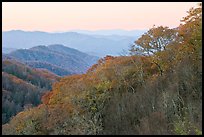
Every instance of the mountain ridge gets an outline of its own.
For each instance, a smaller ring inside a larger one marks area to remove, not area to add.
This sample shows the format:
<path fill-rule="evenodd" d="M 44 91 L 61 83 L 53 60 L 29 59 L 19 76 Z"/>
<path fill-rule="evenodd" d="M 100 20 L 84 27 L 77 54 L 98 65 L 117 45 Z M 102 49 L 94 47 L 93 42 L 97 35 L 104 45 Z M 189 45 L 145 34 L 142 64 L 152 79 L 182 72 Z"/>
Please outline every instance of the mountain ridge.
<path fill-rule="evenodd" d="M 51 33 L 48 32 L 30 31 L 13 30 L 9 31 L 3 31 L 2 34 L 3 43 L 2 44 L 3 47 L 12 48 L 18 48 L 16 49 L 23 48 L 27 49 L 38 45 L 44 45 L 59 44 L 66 45 L 66 46 L 86 53 L 90 53 L 94 52 L 98 56 L 103 57 L 109 54 L 113 56 L 118 56 L 120 52 L 121 53 L 123 49 L 128 51 L 128 46 L 133 44 L 134 42 L 141 34 L 132 36 L 126 36 L 110 35 L 112 36 L 104 35 L 92 35 L 84 34 L 76 32 Z"/>
<path fill-rule="evenodd" d="M 74 74 L 79 73 L 83 73 L 92 65 L 96 63 L 96 62 L 99 58 L 95 56 L 92 56 L 74 49 L 65 46 L 60 44 L 53 44 L 48 46 L 42 45 L 36 46 L 29 49 L 22 49 L 16 50 L 8 54 L 7 55 L 18 60 L 23 62 L 28 65 L 32 67 L 48 69 L 50 71 L 60 76 Z M 60 71 L 62 71 L 62 75 L 61 73 Z"/>

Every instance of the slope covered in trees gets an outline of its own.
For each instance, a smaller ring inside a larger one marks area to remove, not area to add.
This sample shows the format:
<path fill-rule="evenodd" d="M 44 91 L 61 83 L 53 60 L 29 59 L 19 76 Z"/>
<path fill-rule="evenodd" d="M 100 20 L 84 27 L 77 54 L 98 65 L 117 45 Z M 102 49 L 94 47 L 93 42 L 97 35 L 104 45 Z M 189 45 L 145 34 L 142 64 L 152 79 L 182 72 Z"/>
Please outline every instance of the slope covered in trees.
<path fill-rule="evenodd" d="M 38 46 L 28 49 L 21 49 L 14 51 L 9 54 L 8 55 L 18 60 L 23 62 L 32 67 L 37 68 L 43 68 L 48 70 L 60 76 L 69 75 L 73 74 L 84 73 L 88 68 L 89 67 L 97 62 L 98 58 L 99 57 L 91 56 L 89 55 L 74 49 L 66 47 L 62 45 L 54 44 L 56 45 L 42 46 L 43 45 Z"/>
<path fill-rule="evenodd" d="M 33 69 L 19 62 L 9 59 L 4 59 L 2 62 L 2 115 L 2 124 L 4 124 L 10 120 L 10 118 L 26 108 L 39 105 L 41 102 L 41 98 L 43 94 L 50 90 L 51 90 L 52 83 L 57 81 L 59 78 L 55 75 L 51 73 L 44 70 L 39 70 Z"/>
<path fill-rule="evenodd" d="M 69 76 L 63 78 L 58 82 L 53 85 L 53 90 L 42 97 L 42 104 L 37 107 L 30 109 L 18 114 L 7 124 L 3 125 L 3 134 L 40 134 L 49 135 L 56 134 L 60 135 L 79 134 L 135 134 L 179 134 L 183 135 L 187 134 L 202 134 L 202 44 L 201 40 L 202 24 L 201 20 L 202 14 L 202 6 L 201 5 L 190 10 L 188 16 L 184 18 L 184 23 L 177 28 L 173 30 L 166 27 L 154 27 L 151 29 L 135 42 L 140 48 L 133 45 L 131 49 L 131 56 L 123 56 L 117 57 L 107 56 L 99 61 L 88 70 L 86 74 Z"/>

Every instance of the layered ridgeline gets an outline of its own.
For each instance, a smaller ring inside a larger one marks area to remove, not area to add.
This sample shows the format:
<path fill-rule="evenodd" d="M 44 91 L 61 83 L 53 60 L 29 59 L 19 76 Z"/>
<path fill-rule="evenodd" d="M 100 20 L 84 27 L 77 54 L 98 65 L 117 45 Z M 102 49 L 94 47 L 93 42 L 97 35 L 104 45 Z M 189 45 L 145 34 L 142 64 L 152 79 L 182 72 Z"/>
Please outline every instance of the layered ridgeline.
<path fill-rule="evenodd" d="M 4 124 L 9 121 L 11 117 L 16 115 L 18 112 L 22 111 L 27 108 L 31 107 L 36 106 L 41 103 L 41 99 L 42 95 L 51 90 L 52 84 L 53 83 L 59 80 L 59 77 L 52 73 L 44 70 L 34 69 L 31 68 L 6 56 L 3 55 L 2 66 L 2 124 Z"/>
<path fill-rule="evenodd" d="M 34 68 L 43 68 L 48 70 L 60 76 L 75 74 L 82 73 L 86 72 L 88 68 L 92 65 L 96 63 L 99 58 L 95 56 L 92 56 L 74 49 L 63 46 L 64 45 L 54 44 L 56 45 L 42 46 L 44 45 L 40 46 L 33 47 L 29 49 L 23 49 L 15 50 L 7 55 L 18 60 Z"/>
<path fill-rule="evenodd" d="M 188 134 L 202 134 L 202 15 L 202 10 L 201 5 L 199 7 L 190 11 L 188 16 L 184 19 L 184 23 L 176 29 L 171 29 L 161 26 L 152 28 L 135 42 L 139 47 L 133 45 L 131 49 L 132 56 L 124 56 L 116 57 L 108 56 L 100 60 L 88 70 L 86 74 L 68 76 L 63 78 L 58 82 L 53 85 L 53 90 L 42 97 L 43 103 L 37 107 L 21 112 L 16 116 L 7 124 L 2 127 L 3 134 L 19 134 L 48 135 L 93 134 L 123 135 L 128 134 L 155 134 L 159 135 L 164 134 L 179 134 L 183 135 Z M 141 52 L 138 56 L 137 52 Z"/>
<path fill-rule="evenodd" d="M 109 54 L 114 56 L 119 55 L 123 52 L 123 49 L 127 51 L 128 49 L 128 45 L 132 45 L 134 42 L 134 40 L 141 36 L 141 32 L 143 31 L 135 31 L 132 35 L 127 35 L 131 32 L 121 33 L 123 32 L 117 33 L 109 31 L 108 35 L 104 35 L 104 33 L 96 33 L 92 35 L 90 35 L 74 32 L 52 33 L 50 33 L 37 31 L 29 32 L 31 31 L 12 30 L 14 31 L 10 31 L 2 32 L 2 45 L 3 47 L 20 49 L 21 48 L 30 48 L 37 45 L 47 45 L 59 43 L 86 53 L 97 56 L 104 56 L 109 55 Z M 121 35 L 117 34 L 122 34 L 122 37 Z M 97 35 L 100 34 L 102 35 Z M 118 35 L 113 35 L 116 34 Z"/>

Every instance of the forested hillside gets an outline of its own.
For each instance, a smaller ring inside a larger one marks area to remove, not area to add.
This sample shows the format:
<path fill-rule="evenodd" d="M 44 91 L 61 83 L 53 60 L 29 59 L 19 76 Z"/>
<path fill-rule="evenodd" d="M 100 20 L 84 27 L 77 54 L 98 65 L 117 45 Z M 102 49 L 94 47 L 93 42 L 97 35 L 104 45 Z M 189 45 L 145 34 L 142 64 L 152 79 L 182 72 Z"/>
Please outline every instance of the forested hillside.
<path fill-rule="evenodd" d="M 51 90 L 52 83 L 57 82 L 55 81 L 59 80 L 58 76 L 44 70 L 39 70 L 33 69 L 19 62 L 9 59 L 4 59 L 2 62 L 2 115 L 2 124 L 4 124 L 9 121 L 11 117 L 15 115 L 19 112 L 24 110 L 25 109 L 30 107 L 39 105 L 41 103 L 41 99 L 42 95 Z"/>
<path fill-rule="evenodd" d="M 12 57 L 18 60 L 23 62 L 28 65 L 34 68 L 43 68 L 48 70 L 60 76 L 62 76 L 80 73 L 84 73 L 89 67 L 97 62 L 98 58 L 99 57 L 89 55 L 74 49 L 66 47 L 62 45 L 56 44 L 47 46 L 41 45 L 28 49 L 22 49 L 16 50 L 8 54 L 8 56 Z"/>
<path fill-rule="evenodd" d="M 196 8 L 190 9 L 187 16 L 183 18 L 182 24 L 175 29 L 171 29 L 163 26 L 154 27 L 140 37 L 135 43 L 130 50 L 130 56 L 121 56 L 117 57 L 107 56 L 101 59 L 88 70 L 86 74 L 81 74 L 64 77 L 58 82 L 53 85 L 52 91 L 45 94 L 42 98 L 42 103 L 37 107 L 25 110 L 14 117 L 8 124 L 4 124 L 2 129 L 4 134 L 17 134 L 24 135 L 28 134 L 39 135 L 55 135 L 88 134 L 117 135 L 135 134 L 142 135 L 152 134 L 155 135 L 189 135 L 193 134 L 198 135 L 202 135 L 202 6 L 201 4 Z"/>

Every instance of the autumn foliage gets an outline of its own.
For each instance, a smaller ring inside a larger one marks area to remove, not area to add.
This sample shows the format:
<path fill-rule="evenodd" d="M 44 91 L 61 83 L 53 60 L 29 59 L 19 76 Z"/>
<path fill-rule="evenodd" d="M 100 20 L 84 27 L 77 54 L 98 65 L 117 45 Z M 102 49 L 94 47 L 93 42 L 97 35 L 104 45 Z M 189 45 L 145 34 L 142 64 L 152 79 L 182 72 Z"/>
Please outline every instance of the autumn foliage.
<path fill-rule="evenodd" d="M 197 8 L 191 9 L 188 16 L 184 19 L 184 23 L 176 29 L 171 29 L 167 27 L 154 27 L 136 41 L 130 50 L 131 56 L 121 56 L 117 57 L 107 56 L 99 60 L 97 64 L 93 65 L 85 74 L 68 76 L 63 78 L 58 82 L 53 85 L 53 90 L 42 97 L 43 104 L 37 107 L 21 112 L 16 116 L 7 124 L 3 125 L 3 134 L 17 134 L 70 135 L 75 134 L 117 135 L 123 135 L 132 134 L 145 135 L 149 134 L 160 135 L 187 135 L 194 134 L 198 135 L 202 134 L 202 55 L 201 51 L 202 47 L 201 39 L 202 26 L 201 17 L 202 13 L 200 9 L 203 5 L 199 5 Z"/>
<path fill-rule="evenodd" d="M 53 82 L 58 81 L 59 77 L 45 70 L 33 69 L 19 62 L 12 60 L 8 59 L 2 61 L 2 109 L 2 124 L 6 123 L 14 116 L 19 112 L 33 107 L 39 105 L 41 102 L 41 97 L 42 97 L 44 93 L 48 92 L 51 88 Z"/>

